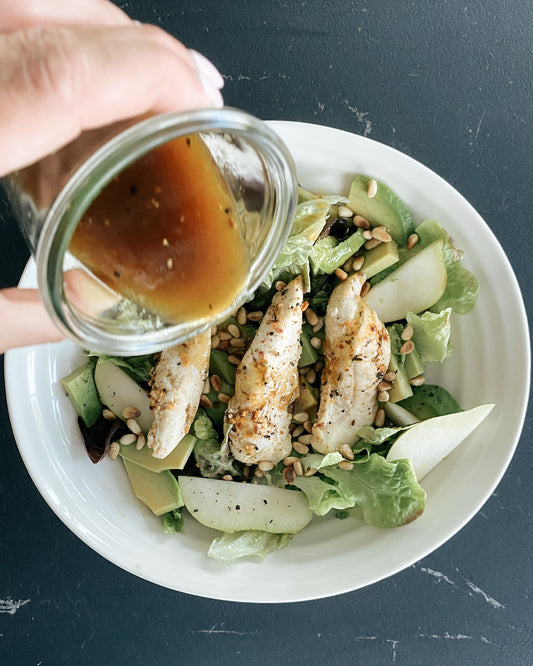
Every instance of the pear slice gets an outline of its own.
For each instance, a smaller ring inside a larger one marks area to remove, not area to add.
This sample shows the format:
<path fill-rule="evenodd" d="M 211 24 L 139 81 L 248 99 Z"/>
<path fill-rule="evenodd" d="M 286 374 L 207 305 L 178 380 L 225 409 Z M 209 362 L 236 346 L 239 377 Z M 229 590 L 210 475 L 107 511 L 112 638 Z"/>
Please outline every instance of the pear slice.
<path fill-rule="evenodd" d="M 448 455 L 483 421 L 493 408 L 495 404 L 484 404 L 465 411 L 433 418 L 417 423 L 400 435 L 391 447 L 385 459 L 389 462 L 402 459 L 410 459 L 419 482 L 429 471 Z"/>
<path fill-rule="evenodd" d="M 124 419 L 122 412 L 128 406 L 137 408 L 141 415 L 136 419 L 144 433 L 148 433 L 153 421 L 153 416 L 150 410 L 150 400 L 147 392 L 125 372 L 111 361 L 99 361 L 95 366 L 94 378 L 101 402 L 107 407 L 119 418 Z"/>
<path fill-rule="evenodd" d="M 309 523 L 313 515 L 309 508 L 304 494 L 272 486 L 254 485 L 200 477 L 180 476 L 179 483 L 185 505 L 193 517 L 206 526 L 225 532 L 232 532 L 246 530 L 261 530 L 272 533 L 298 533 Z"/>
<path fill-rule="evenodd" d="M 447 282 L 447 272 L 443 255 L 443 241 L 439 240 L 431 244 L 419 252 L 377 284 L 371 288 L 365 298 L 367 303 L 384 323 L 405 319 L 407 312 L 419 313 L 429 308 L 440 299 L 444 292 Z"/>

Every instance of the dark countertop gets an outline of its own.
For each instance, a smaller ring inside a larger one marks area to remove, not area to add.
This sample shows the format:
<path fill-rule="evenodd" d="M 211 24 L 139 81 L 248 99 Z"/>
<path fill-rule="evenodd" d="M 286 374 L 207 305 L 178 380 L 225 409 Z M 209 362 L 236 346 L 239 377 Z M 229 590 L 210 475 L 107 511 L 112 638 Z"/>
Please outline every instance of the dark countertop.
<path fill-rule="evenodd" d="M 3 390 L 0 405 L 0 545 L 2 572 L 0 579 L 0 664 L 49 665 L 55 664 L 284 663 L 389 664 L 521 664 L 533 663 L 531 537 L 531 508 L 533 504 L 532 421 L 529 414 L 516 454 L 503 480 L 477 516 L 444 546 L 406 570 L 375 585 L 339 597 L 300 604 L 252 605 L 206 600 L 163 589 L 124 572 L 89 549 L 63 525 L 39 495 L 25 469 L 12 436 Z M 305 0 L 297 2 L 132 0 L 120 4 L 135 18 L 160 25 L 211 58 L 225 75 L 225 102 L 263 118 L 307 121 L 341 128 L 393 146 L 422 162 L 454 185 L 476 208 L 495 233 L 514 267 L 529 312 L 533 301 L 531 198 L 533 102 L 532 84 L 533 4 L 524 0 L 382 2 L 378 3 Z M 4 202 L 0 201 L 0 285 L 15 285 L 29 255 Z"/>

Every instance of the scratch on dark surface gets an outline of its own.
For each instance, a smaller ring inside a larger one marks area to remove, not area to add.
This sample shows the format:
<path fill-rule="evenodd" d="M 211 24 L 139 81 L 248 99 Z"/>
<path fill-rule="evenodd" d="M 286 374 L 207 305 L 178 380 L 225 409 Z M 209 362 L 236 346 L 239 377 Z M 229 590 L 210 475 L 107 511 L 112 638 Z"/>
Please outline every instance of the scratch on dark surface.
<path fill-rule="evenodd" d="M 223 624 L 222 622 L 219 629 L 218 624 L 214 624 L 211 628 L 207 629 L 203 629 L 195 630 L 191 631 L 192 634 L 205 634 L 214 635 L 218 634 L 233 635 L 244 636 L 253 635 L 258 633 L 258 631 L 244 632 L 233 630 L 223 628 Z"/>
<path fill-rule="evenodd" d="M 345 99 L 344 98 L 344 102 L 349 110 L 354 113 L 357 119 L 360 123 L 364 124 L 364 129 L 362 135 L 367 138 L 372 132 L 372 125 L 371 121 L 367 117 L 369 112 L 363 112 L 359 110 L 356 106 L 350 105 L 349 100 Z"/>
<path fill-rule="evenodd" d="M 492 606 L 497 609 L 505 609 L 504 605 L 489 595 L 480 588 L 470 581 L 465 579 L 467 585 L 473 592 L 482 596 L 486 602 Z"/>
<path fill-rule="evenodd" d="M 420 568 L 421 571 L 430 575 L 435 578 L 439 582 L 443 581 L 455 587 L 455 583 L 447 576 L 441 572 L 429 568 L 421 567 Z"/>
<path fill-rule="evenodd" d="M 20 600 L 13 600 L 10 596 L 5 599 L 0 599 L 0 613 L 5 613 L 13 615 L 23 606 L 30 602 L 30 599 Z"/>

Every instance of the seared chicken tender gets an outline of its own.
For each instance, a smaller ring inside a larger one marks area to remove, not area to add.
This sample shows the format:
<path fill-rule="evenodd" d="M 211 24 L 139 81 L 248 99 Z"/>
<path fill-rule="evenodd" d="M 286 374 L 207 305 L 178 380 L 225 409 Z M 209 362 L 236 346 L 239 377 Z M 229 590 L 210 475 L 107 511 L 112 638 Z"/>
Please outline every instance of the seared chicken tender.
<path fill-rule="evenodd" d="M 387 371 L 390 358 L 390 339 L 384 325 L 359 294 L 366 279 L 361 274 L 355 273 L 342 282 L 333 290 L 328 304 L 325 321 L 325 340 L 324 344 L 325 366 L 322 375 L 320 403 L 316 422 L 313 427 L 311 445 L 317 451 L 324 454 L 337 451 L 344 445 L 352 446 L 357 439 L 357 432 L 363 426 L 373 424 L 378 407 L 378 385 Z"/>
<path fill-rule="evenodd" d="M 147 445 L 153 448 L 153 456 L 157 458 L 165 458 L 188 432 L 196 413 L 205 381 L 208 375 L 211 342 L 209 329 L 196 337 L 183 343 L 162 351 L 151 376 L 150 407 L 155 418 L 147 438 Z"/>
<path fill-rule="evenodd" d="M 298 361 L 301 353 L 300 338 L 302 323 L 303 284 L 300 275 L 274 296 L 272 303 L 262 320 L 255 337 L 237 369 L 234 395 L 229 402 L 225 418 L 226 427 L 232 426 L 229 435 L 230 448 L 235 458 L 247 464 L 269 461 L 275 464 L 287 456 L 292 448 L 289 426 L 292 418 L 292 405 L 299 395 Z"/>

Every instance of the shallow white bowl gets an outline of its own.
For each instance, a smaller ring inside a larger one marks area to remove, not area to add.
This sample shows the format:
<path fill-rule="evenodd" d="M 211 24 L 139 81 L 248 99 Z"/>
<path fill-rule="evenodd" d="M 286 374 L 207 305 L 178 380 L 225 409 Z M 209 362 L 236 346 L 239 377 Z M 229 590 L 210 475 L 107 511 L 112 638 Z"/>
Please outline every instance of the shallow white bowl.
<path fill-rule="evenodd" d="M 466 317 L 453 317 L 453 356 L 444 366 L 432 367 L 428 378 L 447 387 L 465 408 L 492 401 L 497 405 L 480 428 L 422 481 L 429 497 L 424 515 L 410 525 L 391 530 L 376 529 L 356 520 L 316 519 L 284 549 L 272 554 L 262 563 L 245 561 L 228 566 L 208 559 L 205 553 L 215 533 L 188 519 L 185 535 L 162 535 L 160 522 L 133 497 L 122 465 L 107 459 L 95 466 L 86 457 L 73 411 L 59 384 L 59 379 L 80 364 L 80 351 L 70 342 L 10 351 L 6 356 L 6 387 L 11 420 L 23 461 L 41 494 L 60 519 L 89 546 L 112 562 L 138 576 L 171 589 L 212 598 L 250 602 L 287 602 L 320 598 L 358 589 L 398 572 L 431 552 L 452 536 L 480 509 L 500 480 L 516 448 L 525 414 L 530 377 L 529 338 L 524 306 L 514 274 L 496 238 L 473 208 L 447 183 L 413 159 L 375 141 L 329 128 L 299 123 L 275 122 L 271 125 L 287 143 L 295 159 L 301 185 L 323 193 L 346 194 L 353 176 L 359 172 L 379 178 L 396 191 L 412 210 L 417 223 L 428 217 L 438 219 L 466 253 L 465 265 L 476 274 L 482 287 L 476 310 Z M 25 286 L 35 285 L 35 267 L 30 263 L 20 283 Z"/>

